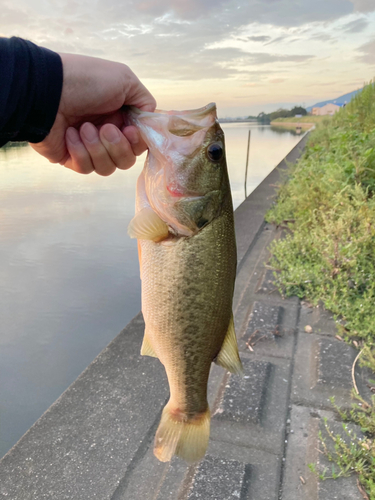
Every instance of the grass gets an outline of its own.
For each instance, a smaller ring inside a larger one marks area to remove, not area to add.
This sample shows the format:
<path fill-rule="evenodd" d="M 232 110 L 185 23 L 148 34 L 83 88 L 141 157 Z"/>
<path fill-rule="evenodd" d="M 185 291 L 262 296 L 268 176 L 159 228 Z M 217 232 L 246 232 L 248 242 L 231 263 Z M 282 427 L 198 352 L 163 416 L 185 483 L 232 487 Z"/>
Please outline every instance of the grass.
<path fill-rule="evenodd" d="M 285 227 L 288 233 L 285 239 L 273 242 L 271 264 L 275 270 L 276 283 L 280 291 L 287 296 L 296 295 L 316 305 L 322 303 L 326 309 L 331 310 L 338 321 L 340 334 L 345 340 L 362 349 L 361 361 L 375 372 L 375 83 L 370 83 L 343 109 L 331 118 L 318 117 L 321 121 L 311 136 L 304 157 L 289 171 L 289 180 L 280 187 L 277 204 L 268 212 L 267 220 Z M 341 475 L 356 471 L 363 488 L 371 500 L 375 499 L 375 400 L 366 402 L 357 403 L 346 417 L 361 426 L 366 436 L 365 446 L 359 441 L 344 451 L 344 444 L 338 436 L 331 436 L 335 441 L 336 455 L 329 455 L 338 464 Z"/>
<path fill-rule="evenodd" d="M 321 480 L 332 479 L 336 479 L 340 477 L 347 477 L 353 474 L 357 474 L 359 484 L 359 488 L 364 498 L 371 500 L 375 499 L 375 447 L 374 440 L 370 438 L 362 437 L 357 436 L 346 424 L 343 424 L 343 435 L 334 435 L 330 429 L 325 418 L 325 434 L 319 432 L 319 437 L 323 454 L 332 462 L 336 464 L 337 468 L 333 465 L 330 470 L 326 468 L 320 473 L 315 464 L 309 464 L 310 469 L 318 475 Z"/>
<path fill-rule="evenodd" d="M 290 180 L 280 188 L 277 204 L 267 213 L 267 221 L 288 227 L 290 233 L 284 240 L 275 242 L 271 248 L 273 255 L 272 264 L 277 271 L 276 280 L 281 291 L 286 295 L 296 295 L 315 304 L 321 303 L 341 319 L 342 332 L 348 340 L 350 336 L 371 343 L 375 341 L 375 217 L 375 115 L 372 129 L 368 121 L 354 113 L 354 104 L 348 106 L 331 119 L 325 121 L 313 132 L 305 154 L 301 160 L 292 170 Z M 371 85 L 355 98 L 357 102 L 363 93 L 372 92 L 375 104 L 375 86 Z"/>

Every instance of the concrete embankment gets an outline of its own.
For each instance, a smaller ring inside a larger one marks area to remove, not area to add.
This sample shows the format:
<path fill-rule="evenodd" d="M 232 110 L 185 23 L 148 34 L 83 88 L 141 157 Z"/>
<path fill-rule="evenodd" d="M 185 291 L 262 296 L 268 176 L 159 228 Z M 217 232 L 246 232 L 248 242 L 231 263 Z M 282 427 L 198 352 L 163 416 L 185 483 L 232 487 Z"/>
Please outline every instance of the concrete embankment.
<path fill-rule="evenodd" d="M 148 500 L 238 499 L 242 500 L 361 499 L 353 478 L 321 483 L 308 469 L 308 463 L 318 461 L 318 432 L 325 416 L 337 427 L 328 397 L 335 395 L 339 406 L 349 407 L 351 383 L 350 370 L 355 351 L 335 338 L 335 324 L 328 314 L 307 308 L 296 298 L 284 299 L 274 290 L 271 271 L 265 267 L 269 243 L 281 233 L 264 222 L 264 216 L 274 198 L 276 185 L 288 162 L 296 162 L 308 139 L 305 135 L 299 143 L 235 212 L 239 264 L 234 300 L 235 323 L 245 374 L 243 378 L 230 375 L 217 366 L 213 366 L 209 386 L 209 401 L 213 416 L 210 443 L 206 458 L 197 466 L 189 466 L 177 458 L 170 463 L 161 463 L 152 455 L 153 438 L 164 405 L 168 398 L 168 387 L 163 367 L 157 359 L 139 356 L 144 326 L 141 312 L 136 316 L 9 452 L 0 462 L 0 498 L 15 500 L 126 500 Z M 312 333 L 305 333 L 306 324 L 312 327 Z M 360 375 L 356 383 L 361 385 Z"/>

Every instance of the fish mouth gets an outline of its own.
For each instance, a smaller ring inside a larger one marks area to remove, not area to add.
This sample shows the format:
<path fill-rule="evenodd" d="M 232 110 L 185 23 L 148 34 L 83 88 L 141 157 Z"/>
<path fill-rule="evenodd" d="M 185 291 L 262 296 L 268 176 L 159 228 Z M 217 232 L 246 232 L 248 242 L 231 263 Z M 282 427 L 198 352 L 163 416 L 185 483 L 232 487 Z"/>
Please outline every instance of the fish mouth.
<path fill-rule="evenodd" d="M 166 188 L 168 192 L 172 197 L 179 198 L 185 196 L 185 193 L 183 192 L 181 188 L 174 185 L 167 185 Z"/>
<path fill-rule="evenodd" d="M 193 199 L 200 198 L 204 197 L 204 194 L 191 191 L 188 191 L 180 186 L 175 184 L 167 184 L 166 188 L 169 194 L 174 198 L 180 198 Z"/>

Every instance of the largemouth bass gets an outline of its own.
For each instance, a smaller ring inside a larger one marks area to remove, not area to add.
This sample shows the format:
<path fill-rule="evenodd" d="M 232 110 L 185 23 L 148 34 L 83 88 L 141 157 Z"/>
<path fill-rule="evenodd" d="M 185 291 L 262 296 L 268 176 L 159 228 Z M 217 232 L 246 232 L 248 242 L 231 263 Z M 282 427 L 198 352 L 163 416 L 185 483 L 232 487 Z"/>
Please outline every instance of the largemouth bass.
<path fill-rule="evenodd" d="M 166 369 L 170 390 L 170 398 L 164 409 L 155 438 L 154 454 L 160 461 L 170 461 L 174 454 L 191 463 L 204 457 L 208 443 L 210 424 L 210 415 L 207 399 L 207 384 L 212 361 L 234 373 L 240 373 L 242 369 L 238 351 L 232 313 L 232 303 L 236 270 L 236 249 L 232 201 L 225 156 L 224 135 L 216 116 L 216 107 L 213 103 L 197 110 L 148 113 L 132 108 L 129 113 L 130 121 L 137 126 L 149 149 L 144 168 L 137 182 L 136 203 L 136 214 L 129 225 L 129 236 L 138 239 L 139 256 L 142 284 L 142 310 L 146 324 L 141 354 L 158 357 Z"/>

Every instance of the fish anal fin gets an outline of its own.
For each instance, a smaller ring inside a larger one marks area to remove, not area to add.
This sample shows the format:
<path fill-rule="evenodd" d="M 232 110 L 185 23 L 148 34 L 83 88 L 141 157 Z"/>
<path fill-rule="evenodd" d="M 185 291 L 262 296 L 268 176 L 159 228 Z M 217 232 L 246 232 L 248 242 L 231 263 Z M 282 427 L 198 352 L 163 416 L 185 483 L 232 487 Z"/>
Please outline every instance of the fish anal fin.
<path fill-rule="evenodd" d="M 153 348 L 148 336 L 146 332 L 145 332 L 141 348 L 141 350 L 140 354 L 144 356 L 147 356 L 159 358 L 155 352 L 154 348 Z"/>
<path fill-rule="evenodd" d="M 220 366 L 224 368 L 230 372 L 236 374 L 243 374 L 243 369 L 242 364 L 239 355 L 237 341 L 234 326 L 233 316 L 232 314 L 226 336 L 223 343 L 220 351 L 214 362 Z"/>
<path fill-rule="evenodd" d="M 173 411 L 168 402 L 163 411 L 160 423 L 155 437 L 154 454 L 161 462 L 169 462 L 175 454 L 189 463 L 193 463 L 202 459 L 205 455 L 208 444 L 210 429 L 210 412 L 208 408 L 205 412 L 195 415 L 194 417 L 188 418 L 182 414 L 178 415 L 178 412 Z"/>
<path fill-rule="evenodd" d="M 135 217 L 130 222 L 128 228 L 128 233 L 131 238 L 143 239 L 147 240 L 160 241 L 166 238 L 170 232 L 167 224 L 149 207 L 146 207 L 136 213 Z"/>

